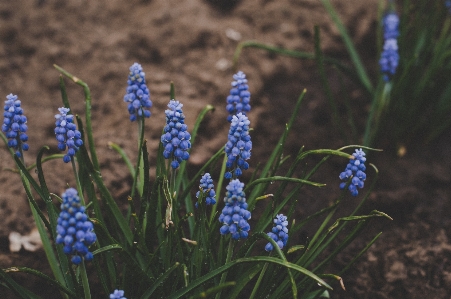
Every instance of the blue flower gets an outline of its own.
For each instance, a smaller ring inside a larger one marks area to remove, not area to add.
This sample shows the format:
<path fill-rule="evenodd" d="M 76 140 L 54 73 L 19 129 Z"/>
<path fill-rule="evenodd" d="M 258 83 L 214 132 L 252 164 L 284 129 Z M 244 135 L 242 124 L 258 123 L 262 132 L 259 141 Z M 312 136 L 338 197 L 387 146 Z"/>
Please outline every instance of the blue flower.
<path fill-rule="evenodd" d="M 383 74 L 383 78 L 385 82 L 389 82 L 391 78 L 396 72 L 399 62 L 399 58 L 397 40 L 395 39 L 389 39 L 385 41 L 383 50 L 381 54 L 381 57 L 379 61 L 380 67 Z"/>
<path fill-rule="evenodd" d="M 398 16 L 395 12 L 391 11 L 384 16 L 383 21 L 384 40 L 390 39 L 394 38 L 395 40 L 400 34 L 399 29 L 399 25 L 400 21 Z"/>
<path fill-rule="evenodd" d="M 73 264 L 77 265 L 81 263 L 83 259 L 89 261 L 93 259 L 93 254 L 89 251 L 88 247 L 96 241 L 96 235 L 93 231 L 93 225 L 85 213 L 85 208 L 81 203 L 80 199 L 77 192 L 74 188 L 69 188 L 62 195 L 63 202 L 61 205 L 61 211 L 57 220 L 57 233 L 56 244 L 64 244 L 63 250 L 65 254 L 72 256 L 71 260 Z"/>
<path fill-rule="evenodd" d="M 251 109 L 250 102 L 250 93 L 248 90 L 246 75 L 241 71 L 240 71 L 233 76 L 234 81 L 231 83 L 232 87 L 230 91 L 230 95 L 227 98 L 227 104 L 226 109 L 229 113 L 227 119 L 230 123 L 232 121 L 232 117 L 241 111 L 245 116 L 247 111 L 248 113 Z"/>
<path fill-rule="evenodd" d="M 202 177 L 200 181 L 200 191 L 197 191 L 196 196 L 198 199 L 201 191 L 203 193 L 205 197 L 205 201 L 206 205 L 212 205 L 216 204 L 215 196 L 216 196 L 214 188 L 213 181 L 210 174 L 209 173 L 205 173 Z M 198 207 L 198 202 L 196 202 L 195 206 Z"/>
<path fill-rule="evenodd" d="M 287 217 L 282 214 L 278 214 L 274 220 L 274 225 L 271 232 L 267 233 L 268 237 L 269 236 L 276 242 L 280 249 L 283 249 L 286 245 L 288 238 L 288 227 L 287 229 L 288 224 Z M 273 250 L 274 249 L 272 244 L 271 243 L 267 243 L 266 247 L 265 245 L 265 250 L 269 252 Z"/>
<path fill-rule="evenodd" d="M 58 142 L 58 149 L 63 152 L 66 148 L 66 145 L 68 149 L 67 154 L 63 157 L 63 161 L 66 163 L 70 162 L 72 158 L 79 149 L 79 147 L 83 145 L 83 141 L 81 139 L 81 134 L 77 129 L 76 131 L 76 126 L 73 122 L 74 116 L 66 114 L 71 110 L 63 107 L 58 109 L 60 113 L 55 115 L 56 122 L 55 123 L 56 127 L 55 130 L 56 138 Z"/>
<path fill-rule="evenodd" d="M 348 188 L 352 196 L 358 196 L 358 188 L 364 188 L 364 182 L 366 179 L 365 169 L 366 171 L 365 160 L 366 162 L 365 153 L 360 149 L 356 149 L 355 152 L 346 167 L 345 171 L 340 174 L 339 177 L 343 182 L 340 185 L 340 189 L 344 189 L 349 179 L 351 178 L 351 182 Z"/>
<path fill-rule="evenodd" d="M 172 158 L 171 166 L 173 169 L 177 169 L 182 161 L 189 159 L 189 153 L 188 151 L 191 147 L 191 135 L 187 130 L 187 126 L 184 122 L 185 116 L 182 110 L 183 105 L 179 101 L 171 100 L 168 105 L 169 109 L 165 110 L 166 118 L 166 124 L 164 128 L 164 134 L 160 137 L 164 147 L 163 155 L 166 160 Z"/>
<path fill-rule="evenodd" d="M 26 124 L 28 119 L 23 114 L 23 110 L 21 107 L 21 101 L 17 99 L 17 95 L 9 94 L 6 98 L 4 109 L 4 120 L 2 126 L 2 130 L 5 134 L 8 139 L 8 147 L 12 148 L 16 151 L 16 155 L 21 158 L 21 153 L 20 149 L 26 152 L 29 148 L 29 146 L 26 142 L 28 141 L 28 136 L 26 133 L 28 128 Z"/>
<path fill-rule="evenodd" d="M 124 97 L 124 102 L 128 102 L 128 110 L 130 115 L 130 119 L 132 122 L 140 118 L 144 115 L 145 118 L 149 118 L 151 114 L 147 108 L 152 108 L 152 103 L 150 99 L 150 93 L 148 88 L 146 84 L 145 75 L 142 68 L 140 64 L 134 63 L 130 68 L 130 72 L 128 78 L 127 84 L 126 93 Z"/>
<path fill-rule="evenodd" d="M 246 202 L 245 193 L 243 192 L 244 184 L 237 179 L 230 181 L 230 182 L 226 189 L 225 205 L 218 220 L 223 224 L 220 230 L 221 235 L 231 234 L 232 239 L 237 240 L 247 238 L 250 227 L 248 221 L 251 217 L 251 213 L 247 210 L 248 206 Z"/>
<path fill-rule="evenodd" d="M 383 29 L 384 41 L 383 50 L 379 62 L 381 71 L 385 82 L 389 82 L 395 73 L 399 63 L 399 56 L 398 51 L 397 38 L 400 34 L 399 29 L 399 19 L 398 15 L 394 12 L 388 12 L 383 19 Z"/>
<path fill-rule="evenodd" d="M 242 174 L 242 170 L 246 170 L 250 167 L 246 160 L 250 159 L 252 146 L 251 138 L 249 134 L 249 126 L 250 122 L 247 117 L 247 116 L 242 113 L 237 113 L 239 114 L 233 116 L 228 136 L 228 141 L 225 146 L 225 153 L 227 154 L 227 158 L 226 167 L 231 170 L 225 173 L 225 178 L 230 179 L 234 175 L 236 178 Z"/>
<path fill-rule="evenodd" d="M 117 289 L 111 294 L 110 295 L 110 299 L 128 299 L 124 297 L 124 291 L 122 290 L 117 290 Z"/>
<path fill-rule="evenodd" d="M 445 0 L 445 6 L 448 10 L 450 14 L 451 12 L 451 0 Z"/>

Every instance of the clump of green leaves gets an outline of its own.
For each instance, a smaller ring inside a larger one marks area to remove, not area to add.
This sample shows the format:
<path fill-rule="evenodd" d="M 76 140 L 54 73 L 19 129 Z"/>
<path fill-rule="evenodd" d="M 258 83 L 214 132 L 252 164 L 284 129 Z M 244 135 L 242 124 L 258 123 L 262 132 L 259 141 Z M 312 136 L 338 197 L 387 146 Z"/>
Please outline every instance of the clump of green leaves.
<path fill-rule="evenodd" d="M 224 177 L 227 161 L 223 146 L 210 158 L 192 178 L 188 176 L 187 161 L 181 162 L 178 170 L 174 170 L 164 158 L 162 144 L 158 150 L 155 181 L 150 181 L 150 162 L 144 131 L 144 118 L 138 124 L 138 157 L 135 165 L 118 145 L 111 141 L 110 146 L 121 155 L 133 178 L 127 207 L 119 206 L 103 180 L 94 142 L 91 118 L 91 96 L 87 84 L 58 66 L 55 66 L 62 74 L 83 88 L 85 96 L 85 122 L 77 115 L 78 127 L 85 141 L 77 153 L 73 165 L 78 191 L 83 197 L 97 236 L 96 244 L 91 247 L 94 267 L 85 267 L 85 261 L 79 266 L 71 264 L 61 245 L 55 245 L 58 210 L 52 199 L 59 199 L 48 186 L 41 164 L 53 159 L 60 159 L 61 155 L 44 156 L 50 147 L 44 146 L 39 152 L 35 164 L 28 166 L 11 150 L 11 154 L 15 161 L 38 229 L 40 233 L 53 278 L 38 271 L 23 267 L 0 269 L 0 287 L 9 288 L 22 298 L 40 298 L 13 280 L 14 273 L 23 272 L 33 275 L 58 291 L 61 298 L 91 298 L 91 293 L 108 295 L 115 290 L 124 290 L 126 298 L 203 298 L 215 296 L 219 298 L 238 298 L 250 294 L 254 298 L 315 298 L 327 296 L 334 286 L 344 282 L 340 276 L 378 238 L 379 234 L 338 274 L 329 274 L 326 267 L 340 252 L 356 238 L 373 217 L 391 218 L 382 212 L 374 211 L 367 215 L 358 215 L 359 210 L 372 190 L 374 180 L 350 216 L 338 217 L 334 214 L 348 192 L 344 190 L 338 193 L 334 202 L 304 219 L 294 219 L 299 196 L 305 188 L 321 188 L 324 184 L 311 181 L 312 177 L 331 156 L 343 157 L 344 161 L 354 158 L 346 150 L 358 147 L 368 150 L 373 149 L 354 145 L 335 149 L 306 150 L 302 147 L 294 158 L 283 156 L 286 140 L 301 106 L 305 91 L 299 97 L 283 133 L 267 161 L 258 161 L 262 165 L 244 185 L 249 211 L 259 211 L 246 241 L 236 241 L 227 236 L 220 236 L 217 208 L 224 190 Z M 271 229 L 273 217 L 284 210 L 289 220 L 290 235 L 295 235 L 307 224 L 314 221 L 320 223 L 309 241 L 299 245 L 289 241 L 282 251 L 272 238 L 265 233 Z M 200 178 L 206 172 L 216 174 L 217 181 L 215 193 L 219 195 L 218 204 L 212 208 L 206 205 L 205 192 L 199 192 L 198 199 L 194 197 Z M 191 134 L 191 144 L 195 147 L 198 129 L 205 115 L 214 109 L 209 104 L 200 113 Z M 60 82 L 64 107 L 70 108 L 63 77 Z M 304 160 L 311 156 L 322 156 L 320 162 L 308 168 Z M 269 255 L 263 248 L 270 241 L 275 251 Z M 99 279 L 95 283 L 88 281 L 93 274 Z M 370 167 L 377 178 L 377 168 L 370 163 Z M 41 199 L 46 203 L 43 211 L 38 203 Z M 171 99 L 175 98 L 175 90 L 171 84 Z M 35 169 L 38 175 L 38 181 L 31 174 Z M 288 170 L 281 166 L 290 162 Z M 268 194 L 270 186 L 274 193 Z M 193 207 L 197 200 L 198 208 Z"/>

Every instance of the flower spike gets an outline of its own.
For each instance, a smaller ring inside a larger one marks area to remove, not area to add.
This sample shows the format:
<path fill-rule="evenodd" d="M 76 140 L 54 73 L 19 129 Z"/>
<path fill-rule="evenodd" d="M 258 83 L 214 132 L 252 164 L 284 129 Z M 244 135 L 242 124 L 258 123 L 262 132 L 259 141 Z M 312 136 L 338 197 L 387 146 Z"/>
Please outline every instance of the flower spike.
<path fill-rule="evenodd" d="M 366 162 L 365 153 L 360 149 L 356 149 L 352 159 L 351 158 L 345 170 L 345 171 L 340 174 L 339 177 L 344 182 L 340 183 L 340 189 L 344 189 L 348 181 L 351 177 L 351 182 L 349 185 L 348 189 L 353 197 L 358 195 L 358 188 L 364 188 L 364 182 L 366 179 L 365 169 L 366 171 L 365 160 Z"/>
<path fill-rule="evenodd" d="M 161 138 L 164 148 L 163 155 L 166 160 L 172 158 L 171 166 L 174 170 L 178 168 L 183 160 L 188 160 L 189 156 L 188 150 L 191 148 L 191 136 L 187 129 L 187 125 L 184 123 L 185 117 L 182 110 L 183 104 L 175 100 L 171 100 L 168 105 L 169 109 L 165 110 L 166 118 L 166 125 L 164 128 L 164 132 Z"/>
<path fill-rule="evenodd" d="M 110 293 L 110 299 L 128 299 L 124 297 L 124 292 L 125 291 L 116 289 L 111 295 Z"/>
<path fill-rule="evenodd" d="M 203 193 L 205 197 L 205 201 L 206 205 L 212 205 L 216 204 L 216 202 L 215 198 L 216 194 L 214 188 L 213 179 L 212 179 L 210 174 L 209 173 L 205 173 L 202 177 L 200 181 L 200 191 L 197 191 L 196 196 L 196 198 L 199 198 L 201 192 Z M 198 202 L 195 203 L 196 209 L 198 206 Z"/>
<path fill-rule="evenodd" d="M 150 93 L 148 88 L 146 84 L 145 74 L 141 65 L 135 62 L 130 68 L 130 72 L 128 78 L 127 84 L 126 93 L 124 97 L 124 102 L 128 102 L 128 109 L 130 116 L 130 121 L 134 121 L 142 117 L 149 118 L 151 114 L 148 109 L 152 107 L 152 103 L 150 99 Z"/>
<path fill-rule="evenodd" d="M 62 158 L 65 163 L 69 163 L 79 149 L 79 147 L 83 145 L 83 142 L 81 138 L 81 134 L 77 129 L 76 131 L 76 126 L 73 122 L 74 115 L 67 114 L 71 109 L 62 107 L 58 109 L 60 113 L 55 115 L 56 122 L 55 123 L 56 127 L 55 130 L 56 138 L 58 142 L 58 150 L 62 151 L 66 150 L 66 145 L 68 149 L 67 154 Z"/>
<path fill-rule="evenodd" d="M 247 210 L 248 206 L 246 202 L 245 194 L 243 190 L 244 188 L 244 183 L 242 183 L 237 179 L 231 181 L 226 188 L 226 196 L 224 199 L 225 205 L 218 220 L 223 224 L 220 230 L 221 235 L 231 234 L 232 239 L 237 240 L 247 238 L 250 228 L 248 221 L 251 217 L 251 213 Z"/>
<path fill-rule="evenodd" d="M 17 99 L 17 95 L 9 94 L 6 98 L 4 109 L 4 120 L 2 126 L 2 130 L 5 134 L 8 139 L 8 147 L 13 148 L 15 151 L 17 156 L 21 158 L 21 150 L 26 151 L 29 149 L 29 145 L 26 143 L 28 140 L 28 136 L 26 133 L 28 129 L 27 124 L 27 119 L 25 115 L 23 115 L 23 110 L 21 107 L 21 101 Z"/>
<path fill-rule="evenodd" d="M 399 59 L 397 39 L 400 33 L 398 28 L 400 23 L 398 15 L 394 11 L 387 13 L 383 19 L 384 42 L 383 49 L 379 62 L 381 71 L 385 82 L 389 82 L 396 72 L 399 63 Z"/>
<path fill-rule="evenodd" d="M 274 227 L 273 227 L 271 232 L 267 233 L 268 237 L 269 236 L 276 242 L 280 249 L 282 249 L 286 246 L 288 238 L 288 227 L 287 229 L 288 224 L 287 217 L 282 214 L 278 214 L 274 220 Z M 274 248 L 272 244 L 268 242 L 264 249 L 267 251 L 272 251 Z"/>
<path fill-rule="evenodd" d="M 77 265 L 81 263 L 83 259 L 89 261 L 93 259 L 93 254 L 89 251 L 88 247 L 96 241 L 97 237 L 93 230 L 93 225 L 85 213 L 85 208 L 81 203 L 80 199 L 77 192 L 74 188 L 69 188 L 62 195 L 63 202 L 61 205 L 61 211 L 57 220 L 57 233 L 56 244 L 64 244 L 63 250 L 65 254 L 72 256 L 71 260 L 73 264 Z"/>
<path fill-rule="evenodd" d="M 234 177 L 238 177 L 242 174 L 242 170 L 246 170 L 250 167 L 246 160 L 250 159 L 252 146 L 251 138 L 249 134 L 249 128 L 250 122 L 247 117 L 247 116 L 242 113 L 238 114 L 233 116 L 228 136 L 228 141 L 225 146 L 225 152 L 227 155 L 227 160 L 226 165 L 229 171 L 225 173 L 225 178 L 230 179 L 234 176 Z"/>
<path fill-rule="evenodd" d="M 251 108 L 250 103 L 250 93 L 248 90 L 246 75 L 241 71 L 232 76 L 235 81 L 231 82 L 232 87 L 229 95 L 227 98 L 227 104 L 226 109 L 229 113 L 227 119 L 230 123 L 232 121 L 232 117 L 240 112 L 246 115 L 246 112 L 249 112 Z"/>

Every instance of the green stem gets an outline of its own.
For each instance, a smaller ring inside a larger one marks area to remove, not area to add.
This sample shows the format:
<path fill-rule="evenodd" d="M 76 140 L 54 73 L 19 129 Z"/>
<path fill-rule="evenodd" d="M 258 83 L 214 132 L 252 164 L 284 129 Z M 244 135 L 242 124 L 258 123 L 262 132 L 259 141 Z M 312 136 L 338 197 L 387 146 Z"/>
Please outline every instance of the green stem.
<path fill-rule="evenodd" d="M 82 191 L 81 184 L 79 178 L 77 169 L 75 163 L 74 157 L 71 157 L 71 162 L 75 178 L 76 182 L 76 185 L 80 199 L 83 205 L 86 205 L 83 194 L 83 189 Z"/>
<path fill-rule="evenodd" d="M 216 187 L 216 191 L 217 199 L 221 198 L 220 197 L 222 187 L 224 179 L 224 176 L 226 169 L 227 156 L 224 152 L 224 157 L 222 167 L 220 173 L 219 180 L 218 178 L 218 183 Z M 213 222 L 216 215 L 216 212 L 218 204 L 216 204 L 212 206 L 212 210 L 211 211 L 209 225 L 210 225 L 210 227 Z"/>
<path fill-rule="evenodd" d="M 263 268 L 254 287 L 252 292 L 249 298 L 249 299 L 253 299 L 257 292 L 259 288 L 260 284 L 269 264 L 270 263 L 265 263 Z M 271 253 L 270 254 L 271 256 Z"/>
<path fill-rule="evenodd" d="M 231 260 L 231 259 L 233 252 L 234 242 L 232 238 L 230 238 L 225 264 L 228 264 Z M 227 271 L 222 274 L 221 279 L 219 285 L 225 284 L 223 283 L 225 282 L 227 275 L 228 271 Z M 221 296 L 221 292 L 222 291 L 218 292 L 215 298 L 215 299 L 219 299 Z"/>
<path fill-rule="evenodd" d="M 83 260 L 80 265 L 80 273 L 82 281 L 82 283 L 84 291 L 85 298 L 83 299 L 91 299 L 91 297 L 89 285 L 86 269 L 84 262 Z"/>

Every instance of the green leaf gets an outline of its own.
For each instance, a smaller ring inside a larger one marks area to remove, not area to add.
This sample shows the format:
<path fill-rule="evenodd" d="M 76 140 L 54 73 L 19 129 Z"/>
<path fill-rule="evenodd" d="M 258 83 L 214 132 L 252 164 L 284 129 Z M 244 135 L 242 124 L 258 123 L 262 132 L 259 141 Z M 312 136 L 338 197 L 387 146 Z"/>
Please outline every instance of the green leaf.
<path fill-rule="evenodd" d="M 65 293 L 71 297 L 72 298 L 77 298 L 77 297 L 76 293 L 72 291 L 63 285 L 59 282 L 53 279 L 39 271 L 30 268 L 24 267 L 10 267 L 2 270 L 6 273 L 13 273 L 20 272 L 34 275 L 35 276 L 42 279 L 44 282 L 48 284 L 56 287 L 61 291 Z"/>
<path fill-rule="evenodd" d="M 27 299 L 41 299 L 41 297 L 29 291 L 15 282 L 10 276 L 5 273 L 3 269 L 0 268 L 0 278 L 2 278 L 11 290 L 17 295 L 22 298 Z"/>
<path fill-rule="evenodd" d="M 352 40 L 347 32 L 347 31 L 336 12 L 331 4 L 329 0 L 321 0 L 321 1 L 334 22 L 338 29 L 348 51 L 353 62 L 361 82 L 367 91 L 371 94 L 373 93 L 373 87 L 369 78 L 367 74 L 364 66 L 353 44 Z"/>
<path fill-rule="evenodd" d="M 166 299 L 174 299 L 182 297 L 195 288 L 201 285 L 207 281 L 217 276 L 226 271 L 230 268 L 239 264 L 244 263 L 257 263 L 266 262 L 275 264 L 283 266 L 287 268 L 287 269 L 291 269 L 303 274 L 317 283 L 326 288 L 332 290 L 330 286 L 318 276 L 306 269 L 295 264 L 281 260 L 276 258 L 270 257 L 257 256 L 257 257 L 243 258 L 232 261 L 212 271 L 207 274 L 196 280 L 191 282 L 188 286 L 183 288 L 172 294 Z"/>
<path fill-rule="evenodd" d="M 234 281 L 230 281 L 232 282 L 227 282 L 211 288 L 205 291 L 190 297 L 190 299 L 209 298 L 213 295 L 221 291 L 226 288 L 229 288 L 236 285 L 236 282 Z"/>
<path fill-rule="evenodd" d="M 181 264 L 178 263 L 176 263 L 170 268 L 155 281 L 144 293 L 141 297 L 141 299 L 145 299 L 152 298 L 150 297 L 157 288 L 163 284 L 163 283 L 176 268 Z"/>

